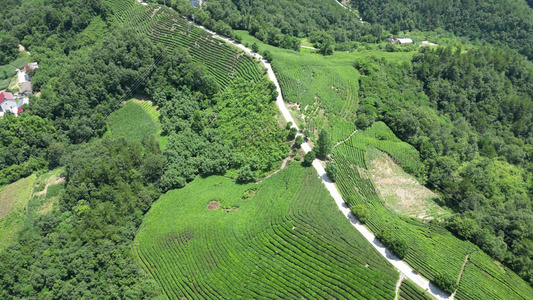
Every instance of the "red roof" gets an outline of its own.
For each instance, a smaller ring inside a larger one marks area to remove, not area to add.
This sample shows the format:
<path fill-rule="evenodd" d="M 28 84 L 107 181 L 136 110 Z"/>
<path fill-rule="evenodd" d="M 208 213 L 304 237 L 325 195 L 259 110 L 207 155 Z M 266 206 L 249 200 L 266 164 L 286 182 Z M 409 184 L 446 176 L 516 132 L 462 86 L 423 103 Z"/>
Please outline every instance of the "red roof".
<path fill-rule="evenodd" d="M 18 107 L 17 114 L 17 115 L 21 113 L 23 111 L 21 106 L 19 109 Z"/>
<path fill-rule="evenodd" d="M 13 100 L 15 99 L 12 93 L 8 92 L 3 92 L 1 93 L 0 94 L 0 103 L 1 103 L 5 100 Z"/>

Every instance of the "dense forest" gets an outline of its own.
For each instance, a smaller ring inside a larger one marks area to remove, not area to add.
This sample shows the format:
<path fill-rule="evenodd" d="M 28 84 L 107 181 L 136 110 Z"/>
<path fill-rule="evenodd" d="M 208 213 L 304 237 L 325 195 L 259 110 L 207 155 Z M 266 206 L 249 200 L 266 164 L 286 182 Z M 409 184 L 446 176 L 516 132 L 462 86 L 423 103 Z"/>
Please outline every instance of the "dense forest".
<path fill-rule="evenodd" d="M 107 298 L 124 299 L 145 299 L 157 295 L 158 289 L 154 281 L 143 272 L 131 253 L 131 243 L 144 214 L 158 197 L 159 193 L 152 183 L 158 169 L 150 168 L 152 162 L 163 159 L 157 141 L 153 139 L 147 139 L 144 144 L 127 142 L 123 140 L 111 140 L 107 138 L 82 147 L 65 158 L 66 186 L 57 208 L 47 213 L 28 220 L 16 243 L 3 251 L 0 255 L 0 298 L 5 299 L 35 298 L 52 299 Z"/>
<path fill-rule="evenodd" d="M 377 120 L 384 121 L 401 138 L 418 148 L 426 170 L 409 170 L 431 188 L 441 192 L 445 203 L 456 212 L 455 217 L 449 220 L 448 227 L 460 237 L 472 241 L 495 258 L 506 263 L 529 282 L 533 284 L 533 196 L 532 192 L 533 150 L 532 122 L 533 110 L 532 93 L 533 65 L 514 51 L 507 48 L 485 46 L 466 52 L 454 47 L 424 48 L 413 57 L 412 64 L 401 65 L 374 58 L 359 59 L 354 65 L 363 75 L 360 80 L 361 104 L 357 121 L 358 127 L 365 128 Z"/>
<path fill-rule="evenodd" d="M 328 1 L 315 0 L 299 1 L 275 0 L 264 1 L 254 0 L 249 1 L 239 0 L 211 0 L 205 2 L 205 8 L 200 10 L 188 5 L 189 1 L 181 0 L 172 2 L 172 7 L 190 19 L 194 14 L 195 21 L 218 32 L 237 39 L 232 29 L 246 30 L 263 42 L 275 46 L 299 51 L 300 43 L 300 38 L 308 37 L 310 41 L 318 47 L 325 45 L 328 41 L 340 44 L 336 47 L 342 48 L 341 44 L 353 41 L 360 41 L 372 43 L 380 41 L 383 29 L 380 25 L 372 25 L 360 22 L 355 14 L 339 5 L 334 0 Z M 171 5 L 171 1 L 151 0 L 157 3 Z"/>
<path fill-rule="evenodd" d="M 374 24 L 381 24 L 395 35 L 401 30 L 413 30 L 430 31 L 440 28 L 451 32 L 458 36 L 468 37 L 472 41 L 481 40 L 490 43 L 502 42 L 533 60 L 533 11 L 527 4 L 531 5 L 531 1 L 515 0 L 465 0 L 461 1 L 447 0 L 363 0 L 361 1 L 350 1 L 351 5 L 360 12 L 364 20 Z"/>

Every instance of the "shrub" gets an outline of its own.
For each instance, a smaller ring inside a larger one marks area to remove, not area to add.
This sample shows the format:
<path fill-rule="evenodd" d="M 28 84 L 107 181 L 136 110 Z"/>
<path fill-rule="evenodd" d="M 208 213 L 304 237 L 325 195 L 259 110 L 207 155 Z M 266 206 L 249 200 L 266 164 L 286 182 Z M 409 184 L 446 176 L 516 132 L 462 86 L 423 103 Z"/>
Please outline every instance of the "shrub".
<path fill-rule="evenodd" d="M 330 179 L 335 182 L 337 180 L 337 176 L 339 172 L 338 167 L 336 164 L 332 163 L 326 166 L 325 170 Z"/>
<path fill-rule="evenodd" d="M 305 153 L 304 160 L 304 165 L 307 166 L 311 166 L 312 164 L 312 163 L 316 157 L 315 152 L 313 151 L 311 151 L 306 154 Z"/>
<path fill-rule="evenodd" d="M 288 140 L 292 140 L 296 138 L 295 137 L 297 133 L 297 129 L 295 127 L 291 127 L 289 131 L 289 133 L 287 137 Z"/>
<path fill-rule="evenodd" d="M 237 182 L 243 183 L 252 182 L 256 180 L 256 173 L 251 170 L 250 166 L 244 166 L 244 167 L 240 169 L 237 178 Z"/>
<path fill-rule="evenodd" d="M 303 142 L 303 137 L 300 135 L 301 136 L 297 136 L 295 140 L 295 143 L 294 144 L 295 148 L 300 148 Z"/>
<path fill-rule="evenodd" d="M 364 204 L 360 204 L 353 206 L 351 210 L 360 222 L 364 224 L 368 219 L 370 216 L 370 212 L 366 205 Z"/>
<path fill-rule="evenodd" d="M 456 282 L 452 276 L 441 274 L 437 274 L 439 275 L 436 275 L 433 281 L 434 284 L 442 289 L 447 292 L 451 294 L 456 290 L 457 286 Z"/>
<path fill-rule="evenodd" d="M 252 51 L 256 52 L 257 53 L 259 52 L 259 48 L 258 44 L 254 42 L 251 47 Z"/>
<path fill-rule="evenodd" d="M 295 155 L 294 160 L 299 161 L 301 160 L 301 157 L 300 156 L 296 156 Z"/>
<path fill-rule="evenodd" d="M 291 126 L 292 128 L 293 123 L 291 121 L 287 122 L 287 123 L 285 127 L 286 130 L 290 130 Z"/>

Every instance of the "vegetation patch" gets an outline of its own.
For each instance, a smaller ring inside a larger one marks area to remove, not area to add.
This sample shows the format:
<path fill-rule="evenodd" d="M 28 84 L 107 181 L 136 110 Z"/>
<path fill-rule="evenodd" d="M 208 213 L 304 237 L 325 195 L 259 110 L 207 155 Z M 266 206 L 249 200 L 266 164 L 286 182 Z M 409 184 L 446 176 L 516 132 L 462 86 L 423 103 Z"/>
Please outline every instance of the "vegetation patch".
<path fill-rule="evenodd" d="M 33 185 L 36 179 L 36 175 L 32 175 L 26 178 L 21 179 L 11 184 L 4 186 L 0 191 L 0 252 L 6 247 L 13 242 L 22 227 L 26 213 L 26 209 L 32 190 Z"/>
<path fill-rule="evenodd" d="M 30 197 L 32 190 L 33 185 L 37 175 L 32 175 L 26 178 L 21 179 L 11 184 L 4 186 L 0 191 L 0 219 L 4 217 L 13 211 L 19 209 L 23 209 L 27 203 Z"/>
<path fill-rule="evenodd" d="M 154 119 L 155 113 L 151 110 L 149 105 L 140 103 L 137 101 L 128 101 L 122 108 L 112 113 L 109 117 L 109 127 L 112 137 L 123 137 L 130 141 L 140 141 L 144 138 L 158 133 L 160 127 Z M 151 115 L 147 110 L 147 109 L 151 111 Z"/>

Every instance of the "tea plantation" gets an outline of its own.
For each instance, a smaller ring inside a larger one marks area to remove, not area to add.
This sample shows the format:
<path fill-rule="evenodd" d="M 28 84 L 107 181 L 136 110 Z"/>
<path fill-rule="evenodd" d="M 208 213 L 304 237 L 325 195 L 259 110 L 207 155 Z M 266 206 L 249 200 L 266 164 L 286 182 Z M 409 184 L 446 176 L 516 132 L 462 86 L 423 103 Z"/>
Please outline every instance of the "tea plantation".
<path fill-rule="evenodd" d="M 133 0 L 107 0 L 118 22 L 126 26 L 130 26 L 140 34 L 145 34 L 155 43 L 162 44 L 169 52 L 176 47 L 181 47 L 187 49 L 194 62 L 204 64 L 208 71 L 214 76 L 219 88 L 224 89 L 231 81 L 233 77 L 240 77 L 250 80 L 258 81 L 262 76 L 258 63 L 238 49 L 232 47 L 201 29 L 196 28 L 176 12 L 167 7 L 156 5 L 141 6 Z"/>
<path fill-rule="evenodd" d="M 424 222 L 417 219 L 403 216 L 394 212 L 387 207 L 376 190 L 372 179 L 367 172 L 368 166 L 368 148 L 373 147 L 387 153 L 399 163 L 403 168 L 419 168 L 418 153 L 413 147 L 397 139 L 386 125 L 378 122 L 365 131 L 358 131 L 351 139 L 335 148 L 333 155 L 335 161 L 339 168 L 337 183 L 344 199 L 350 207 L 362 204 L 368 208 L 370 215 L 366 221 L 366 225 L 377 235 L 386 227 L 397 240 L 404 242 L 408 247 L 407 253 L 403 259 L 413 268 L 432 281 L 439 277 L 447 278 L 453 282 L 457 281 L 466 257 L 469 253 L 469 258 L 460 280 L 455 299 L 527 299 L 533 294 L 533 290 L 511 270 L 498 264 L 472 243 L 458 239 L 437 222 Z"/>
<path fill-rule="evenodd" d="M 333 298 L 362 299 L 393 299 L 395 294 L 394 288 L 399 275 L 350 224 L 338 210 L 313 168 L 303 168 L 298 162 L 259 184 L 238 185 L 231 180 L 221 176 L 199 177 L 182 189 L 169 191 L 156 202 L 145 218 L 134 243 L 136 252 L 146 271 L 153 275 L 170 299 L 184 298 L 191 299 L 216 298 L 237 299 L 241 298 L 292 299 L 300 298 L 315 299 Z"/>

